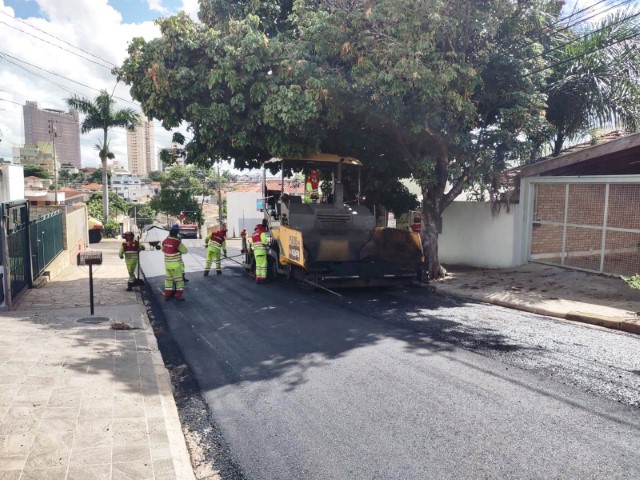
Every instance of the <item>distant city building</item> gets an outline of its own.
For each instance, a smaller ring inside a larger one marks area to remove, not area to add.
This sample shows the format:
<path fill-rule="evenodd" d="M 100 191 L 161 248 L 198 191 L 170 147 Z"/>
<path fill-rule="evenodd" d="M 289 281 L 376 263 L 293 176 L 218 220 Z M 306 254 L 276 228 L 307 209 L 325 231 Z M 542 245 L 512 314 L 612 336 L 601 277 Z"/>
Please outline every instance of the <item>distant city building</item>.
<path fill-rule="evenodd" d="M 81 168 L 80 131 L 79 113 L 74 110 L 66 111 L 50 109 L 39 109 L 36 101 L 26 101 L 23 111 L 25 138 L 25 144 L 35 145 L 39 142 L 52 142 L 51 125 L 56 129 L 55 146 L 56 160 L 60 163 L 71 164 L 78 168 Z"/>
<path fill-rule="evenodd" d="M 140 122 L 134 131 L 127 130 L 127 147 L 129 171 L 142 177 L 146 177 L 149 172 L 157 170 L 157 159 L 155 151 L 153 123 L 148 120 L 142 113 L 139 117 Z"/>
<path fill-rule="evenodd" d="M 126 174 L 130 173 L 129 170 L 123 165 L 125 164 L 120 161 L 115 159 L 113 160 L 109 160 L 107 161 L 108 165 L 108 169 L 113 173 Z"/>
<path fill-rule="evenodd" d="M 18 163 L 23 166 L 30 165 L 40 166 L 45 171 L 46 171 L 50 178 L 54 178 L 55 173 L 54 166 L 53 147 L 50 142 L 41 141 L 36 144 L 25 144 L 25 146 L 19 149 Z M 60 163 L 56 157 L 57 170 L 60 170 Z"/>

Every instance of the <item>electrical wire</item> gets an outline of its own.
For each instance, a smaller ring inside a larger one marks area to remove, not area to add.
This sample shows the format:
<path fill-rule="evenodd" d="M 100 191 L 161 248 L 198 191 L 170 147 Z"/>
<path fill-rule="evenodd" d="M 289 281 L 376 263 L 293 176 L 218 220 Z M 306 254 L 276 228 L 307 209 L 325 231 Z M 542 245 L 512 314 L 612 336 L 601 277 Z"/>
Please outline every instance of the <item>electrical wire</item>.
<path fill-rule="evenodd" d="M 106 69 L 110 70 L 114 67 L 110 67 L 91 59 L 58 45 L 43 39 L 21 29 L 15 26 L 9 24 L 1 20 L 0 19 L 0 24 L 3 24 L 7 26 L 23 33 L 43 42 L 65 51 L 82 59 L 88 61 Z M 1 13 L 5 12 L 0 12 Z"/>
<path fill-rule="evenodd" d="M 4 15 L 28 26 L 32 28 L 45 34 L 46 35 L 64 43 L 91 56 L 115 67 L 118 66 L 105 59 L 79 47 L 61 38 L 47 32 L 27 22 L 9 14 L 6 12 L 0 11 L 0 13 Z M 43 39 L 39 39 L 47 43 L 51 43 Z M 55 46 L 52 42 L 51 44 Z"/>

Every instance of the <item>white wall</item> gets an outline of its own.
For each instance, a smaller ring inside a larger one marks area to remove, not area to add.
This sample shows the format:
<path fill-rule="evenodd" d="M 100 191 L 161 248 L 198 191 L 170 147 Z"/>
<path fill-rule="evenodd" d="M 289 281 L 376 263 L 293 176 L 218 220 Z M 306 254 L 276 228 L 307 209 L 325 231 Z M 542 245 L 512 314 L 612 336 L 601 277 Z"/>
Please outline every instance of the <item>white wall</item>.
<path fill-rule="evenodd" d="M 243 192 L 229 192 L 227 195 L 227 227 L 229 236 L 239 237 L 241 230 L 245 227 L 250 234 L 256 225 L 260 223 L 264 217 L 263 212 L 256 210 L 256 201 L 262 197 L 259 193 Z"/>
<path fill-rule="evenodd" d="M 24 173 L 23 166 L 19 165 L 15 165 L 5 164 L 0 167 L 0 203 L 20 200 L 24 200 L 25 196 L 24 183 Z"/>
<path fill-rule="evenodd" d="M 520 237 L 516 233 L 516 227 L 521 223 L 518 219 L 522 214 L 522 210 L 519 204 L 511 205 L 509 213 L 503 204 L 499 215 L 492 216 L 490 203 L 476 202 L 453 202 L 445 211 L 443 215 L 443 228 L 438 240 L 439 259 L 444 264 L 491 268 L 507 268 L 521 264 L 518 254 Z"/>

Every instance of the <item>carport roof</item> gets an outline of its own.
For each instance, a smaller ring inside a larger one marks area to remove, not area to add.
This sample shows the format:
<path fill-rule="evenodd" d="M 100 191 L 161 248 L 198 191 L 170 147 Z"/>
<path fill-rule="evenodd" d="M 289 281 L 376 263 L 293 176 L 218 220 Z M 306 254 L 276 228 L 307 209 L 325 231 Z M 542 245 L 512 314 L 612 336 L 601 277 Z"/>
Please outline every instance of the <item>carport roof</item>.
<path fill-rule="evenodd" d="M 601 143 L 593 146 L 589 143 L 576 145 L 564 151 L 560 156 L 543 158 L 535 163 L 521 167 L 520 178 L 536 176 L 574 176 L 597 175 L 619 175 L 640 174 L 640 133 L 630 134 L 625 132 L 615 131 L 604 136 Z"/>

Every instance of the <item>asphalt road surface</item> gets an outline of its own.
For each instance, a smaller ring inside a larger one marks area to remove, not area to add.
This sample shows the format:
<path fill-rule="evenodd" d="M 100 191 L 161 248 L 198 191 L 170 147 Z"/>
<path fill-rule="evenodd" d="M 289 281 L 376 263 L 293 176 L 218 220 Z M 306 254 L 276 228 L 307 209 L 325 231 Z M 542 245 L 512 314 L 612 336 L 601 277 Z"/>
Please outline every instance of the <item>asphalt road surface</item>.
<path fill-rule="evenodd" d="M 223 261 L 224 275 L 203 277 L 204 250 L 200 241 L 186 241 L 191 253 L 185 257 L 189 280 L 183 302 L 162 302 L 164 264 L 161 252 L 143 252 L 142 265 L 150 288 L 161 305 L 171 332 L 198 381 L 203 396 L 235 462 L 245 479 L 504 479 L 640 479 L 640 338 L 632 335 L 430 294 L 416 287 L 344 292 L 342 299 L 324 292 L 306 290 L 286 282 L 257 285 L 230 260 Z"/>

